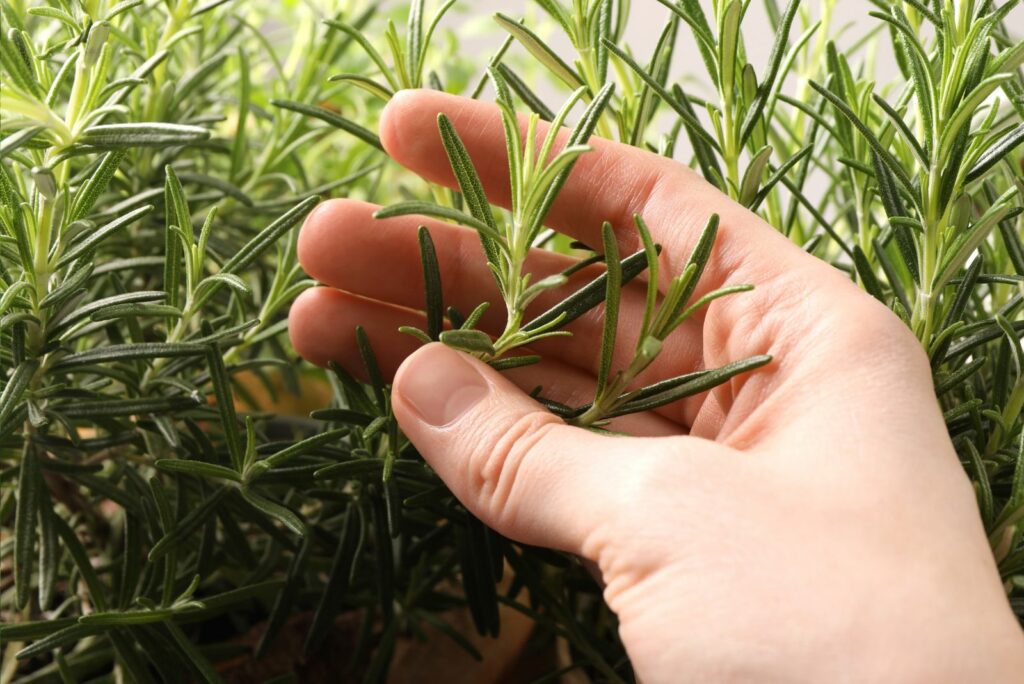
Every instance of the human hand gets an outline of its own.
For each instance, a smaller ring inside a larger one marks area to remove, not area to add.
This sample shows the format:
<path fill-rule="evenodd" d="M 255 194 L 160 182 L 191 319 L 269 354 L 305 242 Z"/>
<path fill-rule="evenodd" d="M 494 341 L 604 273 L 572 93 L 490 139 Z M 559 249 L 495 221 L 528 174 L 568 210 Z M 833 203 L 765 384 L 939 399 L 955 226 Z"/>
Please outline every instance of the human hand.
<path fill-rule="evenodd" d="M 290 331 L 296 349 L 313 362 L 360 366 L 352 330 L 365 326 L 386 373 L 394 374 L 393 405 L 403 431 L 467 508 L 508 538 L 571 552 L 596 564 L 638 677 L 644 681 L 1010 681 L 1024 671 L 1024 640 L 1006 601 L 969 485 L 946 433 L 925 354 L 905 325 L 840 272 L 809 255 L 678 163 L 633 148 L 594 138 L 548 217 L 547 223 L 588 244 L 599 244 L 602 221 L 616 226 L 622 254 L 640 248 L 630 217 L 643 215 L 662 251 L 664 281 L 680 271 L 709 213 L 721 215 L 718 239 L 696 296 L 729 283 L 754 283 L 754 292 L 715 301 L 668 338 L 657 361 L 637 380 L 642 383 L 759 354 L 771 354 L 773 363 L 704 395 L 615 421 L 613 427 L 636 437 L 612 437 L 565 425 L 523 392 L 541 384 L 547 397 L 574 406 L 592 398 L 601 336 L 600 309 L 571 323 L 572 338 L 537 345 L 544 362 L 500 374 L 476 360 L 435 343 L 424 347 L 396 331 L 401 324 L 422 326 L 422 287 L 416 228 L 425 223 L 437 245 L 446 302 L 467 311 L 484 299 L 500 301 L 474 231 L 414 217 L 374 221 L 375 206 L 350 200 L 330 201 L 311 214 L 300 236 L 299 255 L 306 272 L 329 287 L 309 290 L 293 306 Z M 436 130 L 436 114 L 445 112 L 462 136 L 493 203 L 509 204 L 504 142 L 496 107 L 431 91 L 400 92 L 385 109 L 380 136 L 391 157 L 435 183 L 455 184 Z M 643 285 L 634 282 L 623 289 L 617 365 L 630 361 L 643 308 Z M 528 266 L 539 278 L 566 268 L 571 257 L 536 250 Z M 493 307 L 480 326 L 500 333 L 500 307 Z M 534 303 L 540 311 L 565 296 L 555 290 Z"/>

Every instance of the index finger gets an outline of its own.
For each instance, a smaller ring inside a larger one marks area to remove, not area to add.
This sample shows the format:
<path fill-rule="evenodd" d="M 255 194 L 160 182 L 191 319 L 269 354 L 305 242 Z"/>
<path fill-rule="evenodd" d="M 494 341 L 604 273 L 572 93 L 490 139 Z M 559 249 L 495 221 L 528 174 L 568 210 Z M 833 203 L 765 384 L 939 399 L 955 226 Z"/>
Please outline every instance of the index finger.
<path fill-rule="evenodd" d="M 655 240 L 664 246 L 669 278 L 680 270 L 710 215 L 717 212 L 721 219 L 715 254 L 708 266 L 701 290 L 718 288 L 733 276 L 744 276 L 743 262 L 755 254 L 764 261 L 754 270 L 762 277 L 769 272 L 789 272 L 816 262 L 757 217 L 684 166 L 672 160 L 626 145 L 595 137 L 588 142 L 593 151 L 581 156 L 546 219 L 547 224 L 592 246 L 599 246 L 601 224 L 607 220 L 615 227 L 622 254 L 639 250 L 641 240 L 632 226 L 632 215 L 641 214 L 648 224 Z M 470 154 L 491 203 L 507 207 L 511 202 L 506 148 L 499 110 L 495 105 L 428 90 L 399 92 L 386 107 L 381 122 L 381 139 L 389 154 L 397 161 L 431 181 L 451 186 L 456 183 L 437 129 L 437 114 L 444 113 L 452 122 Z M 546 134 L 546 125 L 539 124 L 540 136 Z"/>

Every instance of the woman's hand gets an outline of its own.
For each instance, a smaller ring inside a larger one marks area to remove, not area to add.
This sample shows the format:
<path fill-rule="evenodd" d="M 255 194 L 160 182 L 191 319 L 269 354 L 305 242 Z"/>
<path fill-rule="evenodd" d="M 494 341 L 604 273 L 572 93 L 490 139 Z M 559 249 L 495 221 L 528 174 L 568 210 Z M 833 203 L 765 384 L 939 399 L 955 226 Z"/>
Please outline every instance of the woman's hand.
<path fill-rule="evenodd" d="M 548 224 L 588 244 L 599 244 L 602 221 L 613 222 L 624 255 L 640 248 L 630 217 L 639 212 L 661 245 L 664 280 L 679 272 L 710 213 L 721 215 L 720 234 L 697 295 L 728 284 L 754 283 L 755 291 L 715 301 L 668 338 L 657 361 L 639 380 L 643 383 L 764 353 L 774 362 L 704 395 L 617 421 L 613 427 L 636 437 L 610 437 L 566 425 L 525 394 L 539 384 L 550 399 L 577 405 L 592 399 L 601 335 L 600 309 L 570 324 L 573 337 L 540 345 L 543 363 L 500 374 L 472 358 L 436 344 L 424 347 L 396 331 L 400 325 L 422 325 L 422 282 L 416 230 L 425 223 L 437 245 L 446 302 L 463 311 L 499 297 L 474 231 L 422 218 L 372 219 L 376 206 L 352 200 L 327 201 L 310 216 L 300 235 L 299 255 L 306 272 L 327 286 L 304 293 L 291 310 L 291 332 L 296 350 L 317 364 L 335 360 L 353 370 L 360 368 L 353 330 L 364 325 L 386 371 L 394 374 L 393 405 L 403 430 L 460 500 L 485 522 L 513 540 L 564 549 L 596 564 L 638 676 L 645 682 L 713 681 L 1000 682 L 1024 679 L 1024 638 L 1010 611 L 967 480 L 945 430 L 926 356 L 906 326 L 837 270 L 809 255 L 678 163 L 631 147 L 594 138 L 548 217 Z M 432 92 L 407 90 L 394 97 L 383 115 L 381 138 L 391 157 L 435 183 L 455 184 L 435 126 L 438 112 L 447 113 L 467 145 L 492 203 L 509 204 L 505 148 L 498 112 L 492 105 Z M 629 362 L 643 310 L 643 284 L 633 283 L 623 290 L 617 365 Z M 528 266 L 539 277 L 561 271 L 572 258 L 537 250 Z M 550 291 L 534 305 L 541 311 L 566 294 Z M 480 325 L 500 333 L 499 306 Z M 594 276 L 592 268 L 576 276 L 567 290 Z"/>

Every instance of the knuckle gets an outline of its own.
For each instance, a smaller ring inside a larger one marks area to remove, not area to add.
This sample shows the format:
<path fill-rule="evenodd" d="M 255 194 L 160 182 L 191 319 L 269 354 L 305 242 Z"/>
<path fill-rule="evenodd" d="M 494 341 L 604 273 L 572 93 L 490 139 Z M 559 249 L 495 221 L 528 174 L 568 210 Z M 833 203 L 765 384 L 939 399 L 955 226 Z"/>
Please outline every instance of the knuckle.
<path fill-rule="evenodd" d="M 475 458 L 470 459 L 472 471 L 470 475 L 482 510 L 487 511 L 495 525 L 510 524 L 515 516 L 522 489 L 530 476 L 524 472 L 526 462 L 542 456 L 542 445 L 557 428 L 564 425 L 555 415 L 540 411 L 535 411 L 522 416 L 500 434 L 490 446 L 479 450 Z"/>

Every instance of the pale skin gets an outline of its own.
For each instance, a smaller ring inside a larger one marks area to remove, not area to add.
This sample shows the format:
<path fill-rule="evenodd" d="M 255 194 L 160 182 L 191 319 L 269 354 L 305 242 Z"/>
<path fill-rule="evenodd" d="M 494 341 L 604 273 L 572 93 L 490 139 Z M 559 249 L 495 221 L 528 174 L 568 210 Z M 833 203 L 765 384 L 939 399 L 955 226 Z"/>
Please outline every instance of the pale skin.
<path fill-rule="evenodd" d="M 602 221 L 613 222 L 623 255 L 639 249 L 631 217 L 640 212 L 661 246 L 663 285 L 681 269 L 709 213 L 721 214 L 720 234 L 697 294 L 729 284 L 753 283 L 756 290 L 717 301 L 666 339 L 663 353 L 639 380 L 643 383 L 766 353 L 773 363 L 702 396 L 614 422 L 613 428 L 633 436 L 607 436 L 566 425 L 526 395 L 539 384 L 549 398 L 577 406 L 593 396 L 602 320 L 600 308 L 569 325 L 574 337 L 538 344 L 543 363 L 502 374 L 461 353 L 436 344 L 424 346 L 396 331 L 400 325 L 423 325 L 421 271 L 415 230 L 426 224 L 438 248 L 446 303 L 466 313 L 485 298 L 495 303 L 481 325 L 496 335 L 504 323 L 502 306 L 475 232 L 417 217 L 374 220 L 375 206 L 352 200 L 327 201 L 310 216 L 300 234 L 299 255 L 306 272 L 325 285 L 300 296 L 291 313 L 291 335 L 297 351 L 316 364 L 334 360 L 359 373 L 354 327 L 364 325 L 393 387 L 393 406 L 404 433 L 468 509 L 508 538 L 574 553 L 597 569 L 636 673 L 643 682 L 767 681 L 774 682 L 1004 682 L 1024 680 L 1024 637 L 1010 610 L 977 510 L 974 494 L 947 436 L 925 354 L 906 326 L 839 271 L 806 253 L 682 165 L 635 148 L 593 138 L 546 223 L 590 245 L 599 244 Z M 400 92 L 384 110 L 380 136 L 391 157 L 433 183 L 455 184 L 435 127 L 438 112 L 447 114 L 463 138 L 493 204 L 508 205 L 507 166 L 498 110 L 492 105 L 427 91 Z M 643 302 L 643 283 L 625 288 L 616 360 L 620 366 L 631 358 Z M 537 278 L 566 268 L 572 257 L 537 251 L 528 265 Z M 541 311 L 565 296 L 568 290 L 543 296 L 533 307 Z M 589 269 L 567 285 L 577 287 L 597 272 Z"/>

